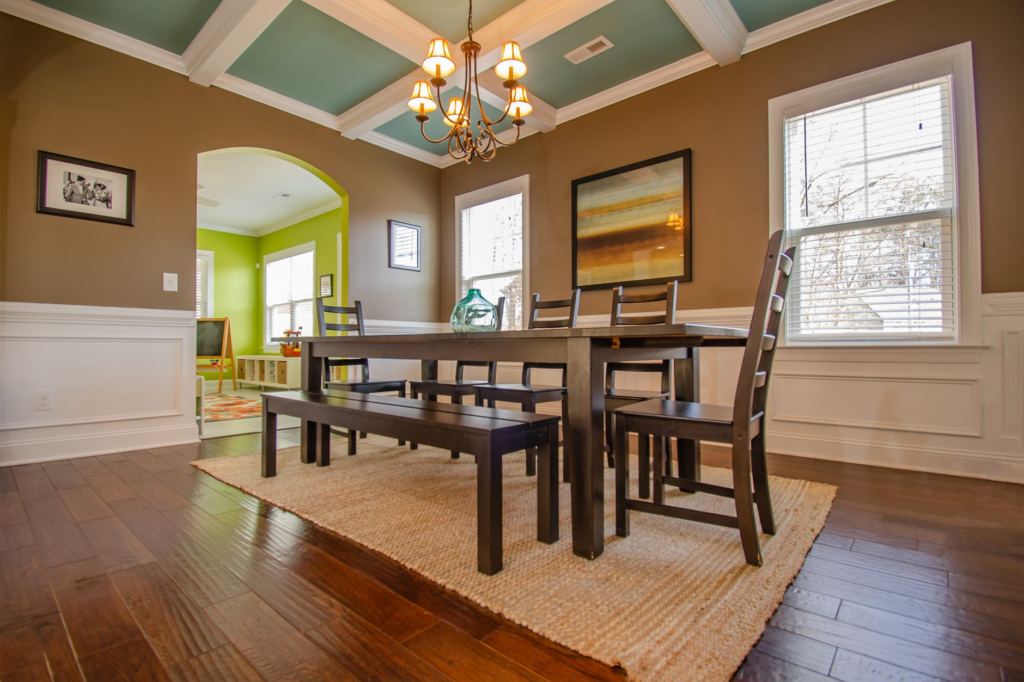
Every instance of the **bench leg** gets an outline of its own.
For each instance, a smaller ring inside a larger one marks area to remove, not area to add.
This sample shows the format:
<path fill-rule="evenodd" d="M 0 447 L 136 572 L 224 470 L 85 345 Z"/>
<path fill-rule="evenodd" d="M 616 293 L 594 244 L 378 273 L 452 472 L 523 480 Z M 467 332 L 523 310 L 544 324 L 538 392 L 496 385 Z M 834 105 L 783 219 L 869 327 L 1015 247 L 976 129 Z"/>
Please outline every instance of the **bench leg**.
<path fill-rule="evenodd" d="M 664 460 L 665 456 L 664 451 L 664 445 L 665 439 L 656 435 L 653 438 L 653 502 L 656 504 L 664 504 L 664 484 L 663 480 L 665 467 Z M 640 437 L 646 437 L 642 433 Z"/>
<path fill-rule="evenodd" d="M 477 492 L 478 552 L 478 570 L 486 575 L 493 575 L 502 570 L 502 459 L 500 455 L 487 452 L 477 456 Z"/>
<path fill-rule="evenodd" d="M 403 380 L 401 387 L 398 391 L 398 397 L 405 398 L 406 396 L 406 384 Z M 402 447 L 407 443 L 403 440 L 399 439 L 397 442 L 397 446 Z"/>
<path fill-rule="evenodd" d="M 316 461 L 317 446 L 316 423 L 303 419 L 301 423 L 300 431 L 301 435 L 300 446 L 300 461 L 305 464 L 312 463 Z"/>
<path fill-rule="evenodd" d="M 262 417 L 263 434 L 262 441 L 262 469 L 261 473 L 264 478 L 276 476 L 277 452 L 277 414 L 268 411 L 266 401 L 264 401 Z"/>
<path fill-rule="evenodd" d="M 559 539 L 559 502 L 558 479 L 559 474 L 558 457 L 558 440 L 559 432 L 557 423 L 548 428 L 548 442 L 540 449 L 539 460 L 540 465 L 537 484 L 538 498 L 538 541 L 551 545 Z"/>
<path fill-rule="evenodd" d="M 330 443 L 332 432 L 329 424 L 317 424 L 317 436 L 318 436 L 316 465 L 320 467 L 330 466 L 331 447 Z"/>
<path fill-rule="evenodd" d="M 566 393 L 562 399 L 562 420 L 561 424 L 562 430 L 562 442 L 563 440 L 562 453 L 563 461 L 562 465 L 563 469 L 562 478 L 563 482 L 570 483 L 570 462 L 571 458 L 569 454 L 571 451 L 570 440 L 570 432 L 568 419 L 569 415 L 568 402 L 568 397 Z"/>
<path fill-rule="evenodd" d="M 417 391 L 411 388 L 410 387 L 411 395 L 411 399 L 418 399 L 419 395 Z M 411 450 L 418 450 L 418 443 L 414 442 L 415 441 L 410 441 L 409 446 Z"/>
<path fill-rule="evenodd" d="M 651 495 L 651 473 L 650 468 L 651 464 L 650 453 L 650 437 L 643 434 L 638 434 L 638 494 L 641 499 L 650 499 Z"/>
<path fill-rule="evenodd" d="M 349 456 L 353 456 L 357 454 L 357 445 L 358 433 L 352 429 L 348 429 L 347 448 L 347 453 Z"/>
<path fill-rule="evenodd" d="M 536 475 L 536 460 L 537 448 L 526 448 L 526 476 L 532 476 Z M 536 404 L 531 398 L 523 404 L 522 408 L 524 412 L 532 413 L 536 413 Z"/>
<path fill-rule="evenodd" d="M 452 404 L 462 404 L 462 398 L 456 391 L 451 397 Z M 456 451 L 452 450 L 450 454 L 451 459 L 460 459 L 460 453 Z"/>
<path fill-rule="evenodd" d="M 624 416 L 619 415 L 615 416 L 614 446 L 616 532 L 619 537 L 628 537 L 630 533 L 629 514 L 627 503 L 630 485 L 628 445 L 628 434 Z M 647 439 L 640 433 L 641 453 L 647 450 L 643 446 Z M 642 468 L 645 454 L 641 454 L 640 459 Z M 644 479 L 641 474 L 641 487 Z"/>

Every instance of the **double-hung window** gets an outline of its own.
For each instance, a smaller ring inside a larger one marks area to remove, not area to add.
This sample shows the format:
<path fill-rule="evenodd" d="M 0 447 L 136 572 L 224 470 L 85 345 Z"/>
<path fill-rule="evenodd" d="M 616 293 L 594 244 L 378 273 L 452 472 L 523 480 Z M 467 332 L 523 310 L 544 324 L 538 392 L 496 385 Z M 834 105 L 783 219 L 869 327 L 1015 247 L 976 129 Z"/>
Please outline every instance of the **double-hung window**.
<path fill-rule="evenodd" d="M 792 344 L 907 342 L 951 342 L 959 340 L 963 282 L 961 250 L 964 246 L 958 156 L 966 148 L 958 138 L 955 88 L 964 86 L 950 61 L 927 56 L 798 93 L 782 106 L 773 99 L 772 115 L 773 134 L 781 133 L 781 151 L 781 183 L 773 177 L 773 214 L 779 207 L 788 245 L 797 246 L 796 265 L 791 279 L 786 316 L 786 342 Z"/>
<path fill-rule="evenodd" d="M 524 329 L 524 292 L 528 291 L 527 266 L 529 195 L 529 175 L 521 177 L 456 197 L 457 243 L 456 262 L 458 266 L 457 296 L 462 299 L 471 287 L 479 289 L 484 298 L 496 305 L 500 297 L 505 297 L 503 329 Z"/>
<path fill-rule="evenodd" d="M 271 338 L 283 337 L 286 330 L 301 330 L 306 335 L 315 335 L 314 315 L 315 241 L 268 255 L 264 257 L 264 346 L 271 347 L 275 345 Z"/>
<path fill-rule="evenodd" d="M 208 318 L 213 317 L 213 261 L 214 251 L 196 249 L 196 292 L 195 309 L 197 318 Z"/>

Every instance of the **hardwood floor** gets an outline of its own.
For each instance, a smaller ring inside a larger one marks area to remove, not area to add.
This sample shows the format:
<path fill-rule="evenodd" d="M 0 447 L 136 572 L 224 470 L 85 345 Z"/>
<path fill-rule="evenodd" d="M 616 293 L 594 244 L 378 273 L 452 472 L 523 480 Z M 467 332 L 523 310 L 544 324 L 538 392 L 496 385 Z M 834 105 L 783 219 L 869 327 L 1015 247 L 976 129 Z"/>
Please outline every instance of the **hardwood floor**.
<path fill-rule="evenodd" d="M 188 446 L 68 460 L 0 469 L 0 679 L 238 679 L 519 680 L 624 679 L 624 674 L 545 640 L 421 578 L 385 558 L 226 485 L 190 466 L 190 460 L 257 451 L 260 436 L 249 434 Z M 744 680 L 1024 680 L 1024 486 L 770 455 L 772 474 L 833 483 L 840 488 L 828 522 L 761 639 L 735 677 Z M 706 463 L 726 463 L 723 451 L 707 451 Z M 297 443 L 298 432 L 283 431 L 281 444 Z"/>

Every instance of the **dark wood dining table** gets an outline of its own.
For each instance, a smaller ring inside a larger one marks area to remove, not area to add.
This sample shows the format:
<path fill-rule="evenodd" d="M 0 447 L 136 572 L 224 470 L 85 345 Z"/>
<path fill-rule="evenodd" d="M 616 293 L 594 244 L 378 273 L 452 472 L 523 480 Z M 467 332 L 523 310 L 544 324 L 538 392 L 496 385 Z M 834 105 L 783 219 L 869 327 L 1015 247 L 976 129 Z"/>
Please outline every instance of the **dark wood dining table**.
<path fill-rule="evenodd" d="M 746 329 L 689 324 L 545 329 L 473 333 L 442 333 L 383 335 L 302 337 L 302 390 L 322 393 L 324 384 L 322 358 L 376 358 L 421 360 L 421 374 L 425 381 L 438 378 L 438 361 L 470 360 L 566 363 L 568 379 L 568 429 L 563 426 L 564 454 L 570 458 L 572 541 L 573 553 L 592 560 L 602 554 L 604 545 L 604 453 L 603 448 L 604 362 L 672 359 L 674 366 L 674 398 L 689 401 L 699 401 L 699 349 L 703 347 L 742 347 L 748 334 Z M 700 443 L 680 442 L 685 476 L 700 476 Z M 303 461 L 313 461 L 315 443 L 314 424 L 302 423 Z"/>

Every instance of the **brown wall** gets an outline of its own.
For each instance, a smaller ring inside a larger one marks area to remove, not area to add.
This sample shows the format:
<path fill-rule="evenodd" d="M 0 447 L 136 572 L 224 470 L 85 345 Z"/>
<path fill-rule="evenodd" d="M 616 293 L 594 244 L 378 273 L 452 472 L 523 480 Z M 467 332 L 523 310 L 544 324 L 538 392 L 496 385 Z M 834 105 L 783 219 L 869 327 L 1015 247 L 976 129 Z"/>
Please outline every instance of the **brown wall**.
<path fill-rule="evenodd" d="M 526 173 L 531 175 L 531 288 L 546 298 L 564 297 L 571 286 L 571 180 L 684 148 L 693 149 L 693 282 L 680 285 L 680 309 L 751 306 L 759 267 L 768 238 L 768 99 L 965 41 L 973 41 L 981 185 L 983 292 L 1024 291 L 1024 237 L 1019 210 L 1019 174 L 1011 171 L 1024 147 L 1024 44 L 1019 35 L 1024 23 L 1024 3 L 1019 0 L 897 0 L 885 5 L 751 53 L 732 65 L 708 69 L 561 125 L 554 132 L 533 135 L 511 148 L 501 150 L 491 163 L 458 164 L 442 170 L 441 311 L 449 311 L 454 304 L 454 198 L 460 194 Z M 582 314 L 607 313 L 611 301 L 608 291 L 584 292 Z"/>
<path fill-rule="evenodd" d="M 195 207 L 196 155 L 202 151 L 239 146 L 268 148 L 296 156 L 325 172 L 350 194 L 349 284 L 351 297 L 363 300 L 369 318 L 432 320 L 438 318 L 439 278 L 438 238 L 440 170 L 364 143 L 343 138 L 339 133 L 216 88 L 203 88 L 174 73 L 118 53 L 0 13 L 0 287 L 0 300 L 187 310 L 194 306 Z M 35 213 L 36 155 L 39 149 L 136 169 L 136 226 L 126 227 Z M 418 273 L 387 269 L 387 219 L 397 219 L 423 226 L 423 271 Z M 179 273 L 179 292 L 161 291 L 161 272 Z"/>

